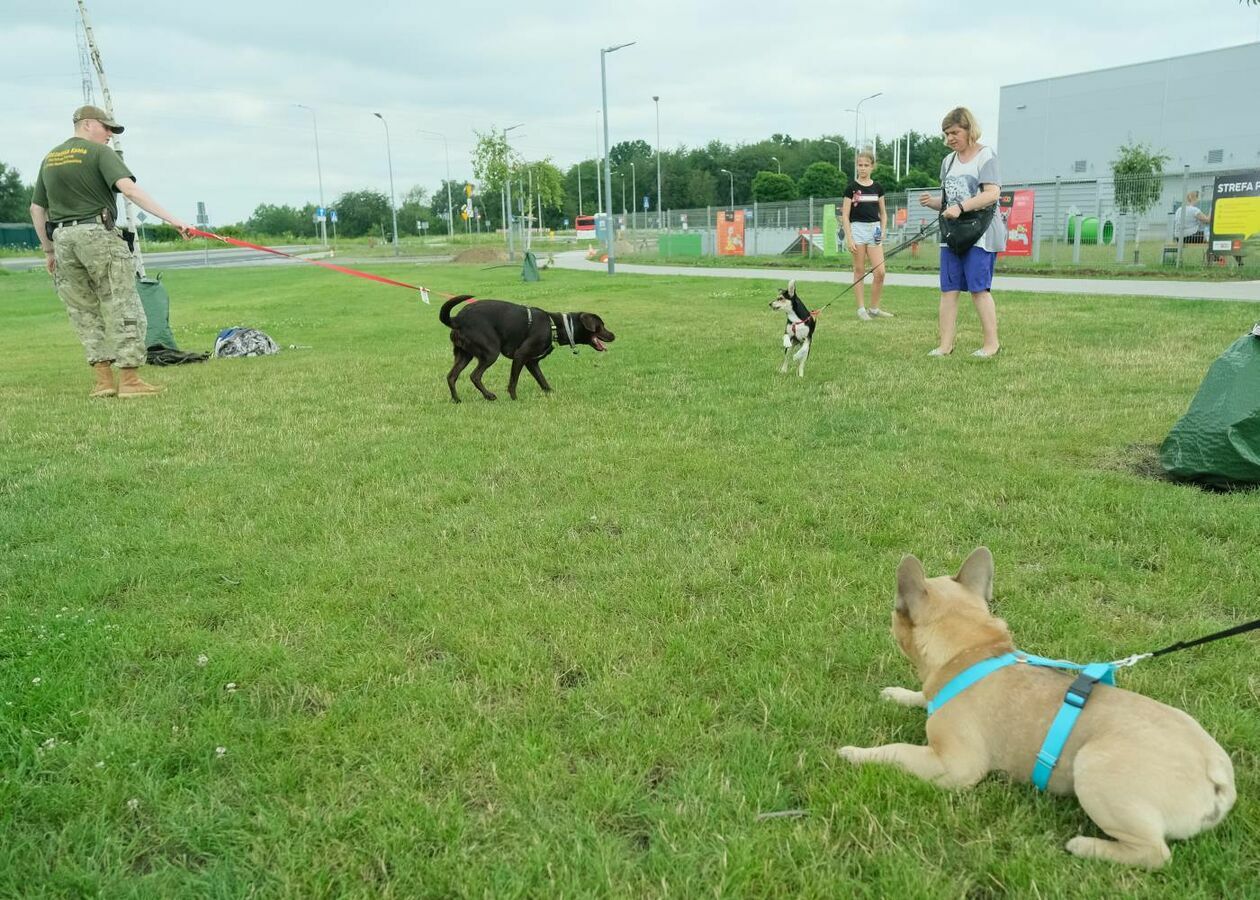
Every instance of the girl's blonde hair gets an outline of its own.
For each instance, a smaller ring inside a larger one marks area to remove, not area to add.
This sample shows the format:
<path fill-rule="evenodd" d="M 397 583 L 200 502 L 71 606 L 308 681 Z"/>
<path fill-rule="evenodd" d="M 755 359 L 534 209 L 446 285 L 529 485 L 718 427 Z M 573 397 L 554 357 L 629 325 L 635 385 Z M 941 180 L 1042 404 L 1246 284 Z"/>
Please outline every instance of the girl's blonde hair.
<path fill-rule="evenodd" d="M 967 107 L 956 107 L 948 112 L 942 121 L 941 129 L 944 131 L 951 127 L 960 127 L 968 133 L 969 141 L 974 143 L 979 141 L 981 137 L 981 131 L 979 121 Z"/>
<path fill-rule="evenodd" d="M 856 155 L 856 160 L 867 159 L 873 165 L 875 161 L 872 151 L 864 149 L 859 151 Z"/>

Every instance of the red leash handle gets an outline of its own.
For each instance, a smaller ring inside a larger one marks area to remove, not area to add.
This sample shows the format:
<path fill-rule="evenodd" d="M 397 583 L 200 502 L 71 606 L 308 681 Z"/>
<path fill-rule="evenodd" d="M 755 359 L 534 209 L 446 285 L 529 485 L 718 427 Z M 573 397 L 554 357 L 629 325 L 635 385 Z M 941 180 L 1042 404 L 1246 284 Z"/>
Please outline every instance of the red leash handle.
<path fill-rule="evenodd" d="M 189 232 L 194 235 L 239 247 L 263 252 L 308 263 L 356 277 L 420 292 L 426 303 L 429 289 L 351 268 L 298 256 L 275 249 L 245 241 L 212 233 L 189 227 Z M 432 292 L 449 299 L 457 295 L 436 291 Z"/>

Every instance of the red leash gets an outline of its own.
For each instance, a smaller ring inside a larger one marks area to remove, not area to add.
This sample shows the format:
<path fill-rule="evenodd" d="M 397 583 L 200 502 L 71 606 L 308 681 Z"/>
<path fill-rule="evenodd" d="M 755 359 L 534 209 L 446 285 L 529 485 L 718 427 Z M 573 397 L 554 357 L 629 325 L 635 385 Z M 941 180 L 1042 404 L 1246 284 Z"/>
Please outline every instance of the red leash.
<path fill-rule="evenodd" d="M 429 289 L 385 277 L 338 265 L 302 257 L 264 246 L 233 238 L 223 236 L 190 227 L 189 232 L 197 236 L 214 240 L 240 247 L 259 251 L 312 264 L 341 273 L 419 292 L 423 301 L 428 304 Z M 457 295 L 438 291 L 432 292 L 449 299 Z"/>

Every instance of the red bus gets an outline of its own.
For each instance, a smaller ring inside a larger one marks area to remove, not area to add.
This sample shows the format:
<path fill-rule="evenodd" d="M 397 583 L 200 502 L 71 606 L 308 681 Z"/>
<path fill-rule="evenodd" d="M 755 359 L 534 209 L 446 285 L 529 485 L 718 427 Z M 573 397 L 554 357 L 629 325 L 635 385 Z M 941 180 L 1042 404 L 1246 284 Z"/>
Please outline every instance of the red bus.
<path fill-rule="evenodd" d="M 575 218 L 575 229 L 579 237 L 585 233 L 590 236 L 593 236 L 595 232 L 595 216 L 591 215 L 580 215 Z"/>

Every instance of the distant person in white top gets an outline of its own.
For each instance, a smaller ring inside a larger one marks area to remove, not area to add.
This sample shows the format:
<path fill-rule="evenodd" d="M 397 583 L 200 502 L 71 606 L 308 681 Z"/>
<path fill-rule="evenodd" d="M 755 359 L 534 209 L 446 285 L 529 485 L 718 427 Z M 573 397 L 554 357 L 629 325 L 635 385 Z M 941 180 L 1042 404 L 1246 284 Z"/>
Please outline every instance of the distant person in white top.
<path fill-rule="evenodd" d="M 971 355 L 985 359 L 994 357 L 1000 350 L 994 300 L 990 292 L 997 253 L 1005 249 L 1006 233 L 1001 216 L 995 215 L 978 242 L 961 255 L 956 254 L 942 242 L 940 250 L 940 272 L 939 343 L 928 355 L 936 357 L 948 356 L 954 348 L 958 299 L 962 290 L 970 292 L 982 326 L 983 345 Z M 999 202 L 1000 178 L 996 153 L 991 148 L 978 143 L 981 133 L 978 121 L 967 108 L 959 107 L 948 112 L 941 123 L 945 143 L 954 152 L 941 161 L 941 177 L 946 200 L 944 209 L 939 194 L 923 192 L 918 199 L 921 205 L 941 211 L 942 218 L 955 219 L 965 212 L 983 209 Z"/>
<path fill-rule="evenodd" d="M 1209 223 L 1210 219 L 1198 206 L 1200 195 L 1198 191 L 1191 191 L 1186 194 L 1185 201 L 1178 211 L 1174 219 L 1177 236 L 1184 243 L 1203 243 L 1207 240 L 1203 226 Z"/>

